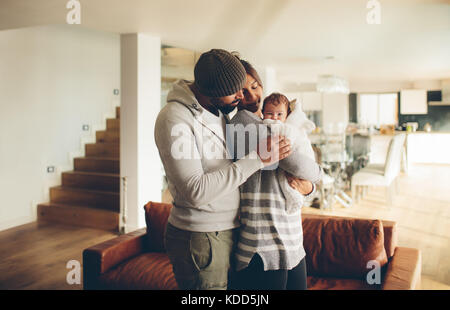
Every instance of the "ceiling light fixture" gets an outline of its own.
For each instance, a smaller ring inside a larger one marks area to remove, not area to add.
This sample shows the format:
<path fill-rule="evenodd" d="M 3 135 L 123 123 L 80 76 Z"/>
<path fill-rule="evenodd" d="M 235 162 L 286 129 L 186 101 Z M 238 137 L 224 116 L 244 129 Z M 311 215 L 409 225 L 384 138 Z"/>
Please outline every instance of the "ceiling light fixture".
<path fill-rule="evenodd" d="M 349 94 L 349 88 L 348 81 L 340 77 L 333 75 L 319 75 L 318 78 L 316 86 L 317 91 L 323 93 L 340 93 Z"/>

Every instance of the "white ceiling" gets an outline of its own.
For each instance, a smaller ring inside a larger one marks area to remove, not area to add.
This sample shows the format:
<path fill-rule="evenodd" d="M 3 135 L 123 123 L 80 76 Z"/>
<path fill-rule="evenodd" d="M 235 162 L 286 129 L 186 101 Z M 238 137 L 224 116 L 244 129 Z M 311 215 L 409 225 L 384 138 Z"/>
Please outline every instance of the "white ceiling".
<path fill-rule="evenodd" d="M 450 0 L 379 0 L 381 7 L 381 25 L 368 25 L 365 18 L 370 9 L 366 8 L 368 0 L 325 0 L 319 1 L 301 0 L 81 0 L 81 26 L 115 33 L 147 32 L 160 36 L 164 44 L 201 51 L 217 48 L 236 50 L 259 67 L 266 65 L 274 66 L 280 79 L 298 82 L 313 82 L 318 74 L 324 73 L 340 75 L 352 81 L 405 81 L 445 79 L 450 77 Z M 39 25 L 64 24 L 68 10 L 65 6 L 67 0 L 0 0 L 0 30 Z M 326 56 L 333 56 L 335 60 L 325 60 Z"/>

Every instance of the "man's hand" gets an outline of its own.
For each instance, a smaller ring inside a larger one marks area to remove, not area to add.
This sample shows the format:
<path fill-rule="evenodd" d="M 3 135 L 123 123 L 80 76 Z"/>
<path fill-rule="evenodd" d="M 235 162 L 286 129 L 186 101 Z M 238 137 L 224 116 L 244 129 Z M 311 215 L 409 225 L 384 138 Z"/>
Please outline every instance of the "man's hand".
<path fill-rule="evenodd" d="M 259 144 L 257 150 L 258 155 L 263 163 L 265 167 L 269 166 L 289 156 L 292 152 L 290 142 L 288 139 L 283 136 L 270 136 L 266 138 L 268 139 L 263 139 Z"/>
<path fill-rule="evenodd" d="M 313 185 L 311 181 L 296 178 L 287 172 L 286 175 L 288 182 L 291 187 L 299 192 L 303 195 L 309 195 L 313 190 Z"/>

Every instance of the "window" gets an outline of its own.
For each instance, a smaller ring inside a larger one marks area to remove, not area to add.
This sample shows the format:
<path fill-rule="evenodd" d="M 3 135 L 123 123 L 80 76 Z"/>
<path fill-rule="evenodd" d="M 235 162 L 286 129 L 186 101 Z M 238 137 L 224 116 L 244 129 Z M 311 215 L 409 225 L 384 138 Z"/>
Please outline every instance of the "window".
<path fill-rule="evenodd" d="M 397 124 L 397 93 L 390 93 L 386 94 L 362 94 L 359 96 L 358 109 L 358 123 L 365 125 L 374 125 L 378 127 L 382 125 L 388 125 Z"/>

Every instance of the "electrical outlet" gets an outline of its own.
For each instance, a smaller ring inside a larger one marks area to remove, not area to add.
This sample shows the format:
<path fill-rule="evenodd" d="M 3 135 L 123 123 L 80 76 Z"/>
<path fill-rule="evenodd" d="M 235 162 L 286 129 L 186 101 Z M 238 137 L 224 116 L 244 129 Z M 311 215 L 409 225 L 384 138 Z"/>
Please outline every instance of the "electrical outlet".
<path fill-rule="evenodd" d="M 55 167 L 53 166 L 48 166 L 47 168 L 47 172 L 50 173 L 54 173 L 55 171 Z"/>
<path fill-rule="evenodd" d="M 85 131 L 89 131 L 90 126 L 85 124 L 85 125 L 82 126 L 82 130 Z"/>
<path fill-rule="evenodd" d="M 113 90 L 114 95 L 118 95 L 119 93 L 119 89 L 114 89 L 114 92 Z"/>

